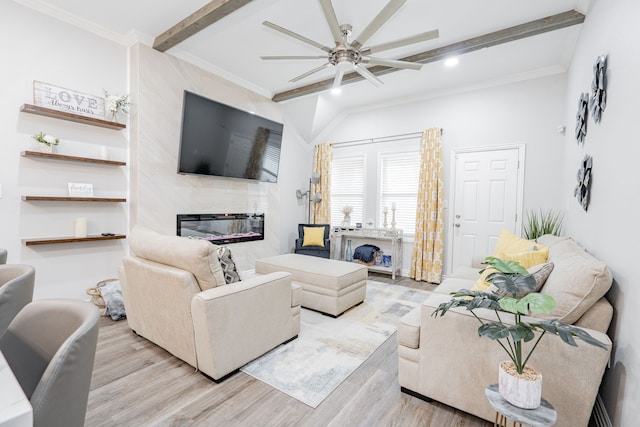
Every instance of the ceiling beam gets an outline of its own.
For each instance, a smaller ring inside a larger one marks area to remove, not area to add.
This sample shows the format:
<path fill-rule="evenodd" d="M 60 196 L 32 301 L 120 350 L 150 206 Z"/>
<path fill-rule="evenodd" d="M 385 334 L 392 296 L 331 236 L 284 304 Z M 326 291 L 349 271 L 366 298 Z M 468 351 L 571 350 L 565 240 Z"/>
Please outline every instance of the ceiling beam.
<path fill-rule="evenodd" d="M 493 46 L 521 39 L 583 23 L 586 16 L 578 11 L 572 10 L 494 32 L 409 56 L 401 59 L 403 61 L 415 62 L 424 64 L 441 60 L 449 56 L 460 55 Z M 272 99 L 275 103 L 326 90 L 332 87 L 334 78 L 332 78 L 274 94 Z M 398 71 L 400 69 L 382 66 L 374 66 L 367 69 L 376 76 Z M 342 85 L 364 80 L 362 76 L 355 72 L 344 74 Z"/>
<path fill-rule="evenodd" d="M 183 20 L 155 38 L 153 48 L 161 52 L 164 52 L 221 19 L 237 10 L 253 0 L 213 0 Z"/>

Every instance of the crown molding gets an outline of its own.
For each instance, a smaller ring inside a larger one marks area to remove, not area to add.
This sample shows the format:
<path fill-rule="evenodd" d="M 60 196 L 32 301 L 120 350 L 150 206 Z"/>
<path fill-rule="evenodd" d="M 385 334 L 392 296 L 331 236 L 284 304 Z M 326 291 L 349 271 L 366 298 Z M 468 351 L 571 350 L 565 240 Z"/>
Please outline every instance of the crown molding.
<path fill-rule="evenodd" d="M 99 25 L 94 22 L 79 17 L 49 3 L 41 0 L 11 0 L 16 3 L 36 11 L 94 34 L 122 45 L 128 46 L 128 37 L 108 29 Z"/>

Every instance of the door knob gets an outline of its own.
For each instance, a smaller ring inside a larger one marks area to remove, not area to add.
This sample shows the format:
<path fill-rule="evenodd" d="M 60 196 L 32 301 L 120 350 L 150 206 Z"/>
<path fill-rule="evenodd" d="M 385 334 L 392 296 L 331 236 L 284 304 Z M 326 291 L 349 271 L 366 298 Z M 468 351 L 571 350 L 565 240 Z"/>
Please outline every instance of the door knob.
<path fill-rule="evenodd" d="M 462 225 L 459 223 L 455 223 L 454 226 L 458 228 Z"/>

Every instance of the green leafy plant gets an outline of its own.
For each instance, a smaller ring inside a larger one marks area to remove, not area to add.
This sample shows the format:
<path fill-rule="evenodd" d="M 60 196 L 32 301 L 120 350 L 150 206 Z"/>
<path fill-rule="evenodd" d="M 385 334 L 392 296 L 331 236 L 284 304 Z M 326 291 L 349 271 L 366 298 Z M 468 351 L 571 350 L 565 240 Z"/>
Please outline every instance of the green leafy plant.
<path fill-rule="evenodd" d="M 525 238 L 529 240 L 533 240 L 543 235 L 548 234 L 559 236 L 563 227 L 564 213 L 560 211 L 549 210 L 545 211 L 540 208 L 539 213 L 530 210 L 527 214 L 527 219 L 523 226 L 523 233 Z"/>
<path fill-rule="evenodd" d="M 547 333 L 559 336 L 564 342 L 572 346 L 577 346 L 576 337 L 586 343 L 605 349 L 605 345 L 584 330 L 564 323 L 556 319 L 536 321 L 530 321 L 522 318 L 532 313 L 549 313 L 555 308 L 556 303 L 552 296 L 531 292 L 519 299 L 515 296 L 522 291 L 530 292 L 535 289 L 535 280 L 519 262 L 488 257 L 484 263 L 498 270 L 488 275 L 486 280 L 508 295 L 503 297 L 495 293 L 475 291 L 464 289 L 452 293 L 453 297 L 450 301 L 440 304 L 432 314 L 433 317 L 443 316 L 452 308 L 465 307 L 481 324 L 478 330 L 479 335 L 496 341 L 508 355 L 515 366 L 518 373 L 522 374 L 527 363 L 543 336 Z M 493 309 L 499 321 L 485 321 L 473 311 L 479 308 Z M 513 316 L 513 323 L 505 323 L 500 313 L 508 313 Z M 523 345 L 534 340 L 532 347 L 527 352 Z M 536 332 L 541 332 L 536 339 Z"/>
<path fill-rule="evenodd" d="M 129 112 L 128 108 L 131 104 L 128 94 L 120 96 L 116 95 L 111 95 L 104 89 L 104 93 L 108 110 L 114 114 L 120 112 L 127 114 Z"/>
<path fill-rule="evenodd" d="M 41 132 L 37 134 L 32 136 L 35 139 L 39 142 L 49 146 L 54 146 L 59 144 L 59 138 L 57 138 L 51 135 Z"/>

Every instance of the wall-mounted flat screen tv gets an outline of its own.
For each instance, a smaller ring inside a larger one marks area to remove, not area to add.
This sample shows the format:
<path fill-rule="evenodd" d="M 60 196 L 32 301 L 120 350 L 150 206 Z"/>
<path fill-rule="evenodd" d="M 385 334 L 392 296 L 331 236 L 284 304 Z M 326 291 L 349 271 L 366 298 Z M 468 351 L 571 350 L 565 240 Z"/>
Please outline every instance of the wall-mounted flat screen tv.
<path fill-rule="evenodd" d="M 178 165 L 178 174 L 196 174 L 249 179 L 267 182 L 277 182 L 282 141 L 283 125 L 278 123 L 226 105 L 185 90 L 184 94 L 182 123 Z"/>

